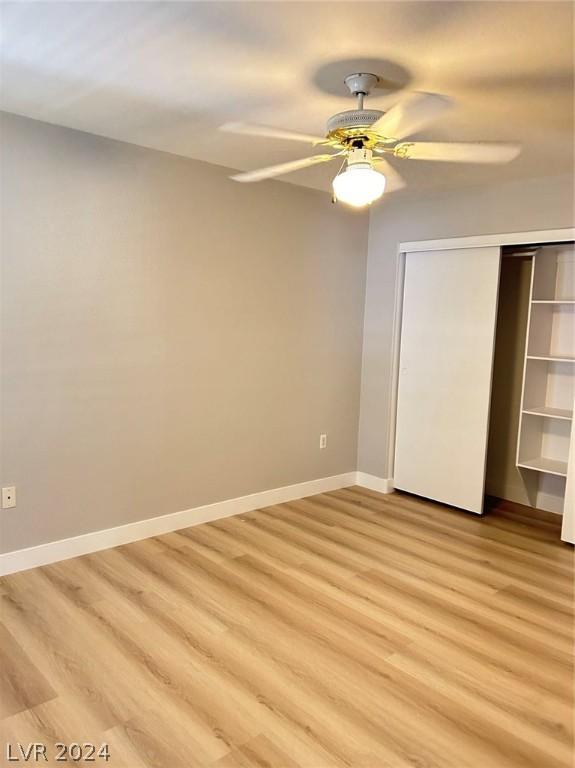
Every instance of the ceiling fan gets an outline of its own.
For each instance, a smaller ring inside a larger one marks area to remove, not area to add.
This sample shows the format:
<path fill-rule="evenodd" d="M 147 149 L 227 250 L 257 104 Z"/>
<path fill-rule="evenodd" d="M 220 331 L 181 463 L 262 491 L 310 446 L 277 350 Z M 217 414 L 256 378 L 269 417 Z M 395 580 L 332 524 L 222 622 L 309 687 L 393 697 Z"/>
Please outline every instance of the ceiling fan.
<path fill-rule="evenodd" d="M 357 108 L 338 113 L 329 118 L 325 138 L 283 129 L 241 122 L 232 122 L 220 126 L 220 130 L 259 137 L 292 140 L 337 150 L 328 154 L 320 154 L 255 170 L 238 173 L 230 178 L 239 182 L 256 182 L 343 157 L 341 168 L 333 181 L 333 199 L 358 207 L 367 205 L 380 198 L 386 188 L 391 191 L 405 186 L 405 182 L 384 156 L 388 155 L 401 159 L 478 163 L 503 163 L 511 161 L 519 154 L 521 148 L 517 144 L 484 143 L 412 142 L 404 140 L 432 122 L 451 106 L 450 100 L 437 94 L 414 92 L 407 94 L 387 112 L 364 108 L 364 100 L 379 80 L 378 76 L 370 73 L 355 73 L 344 79 L 352 95 L 357 98 Z"/>

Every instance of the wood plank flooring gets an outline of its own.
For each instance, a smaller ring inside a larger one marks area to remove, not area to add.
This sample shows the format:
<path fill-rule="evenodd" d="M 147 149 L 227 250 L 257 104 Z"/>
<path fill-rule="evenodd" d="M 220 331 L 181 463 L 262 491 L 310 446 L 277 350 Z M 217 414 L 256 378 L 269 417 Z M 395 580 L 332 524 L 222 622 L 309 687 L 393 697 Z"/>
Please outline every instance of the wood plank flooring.
<path fill-rule="evenodd" d="M 45 742 L 49 764 L 54 763 L 54 742 L 109 743 L 110 760 L 91 763 L 123 768 L 334 768 L 346 765 L 361 768 L 565 768 L 572 765 L 572 671 L 573 549 L 559 541 L 559 521 L 550 514 L 524 516 L 504 503 L 483 519 L 402 494 L 385 496 L 354 487 L 268 508 L 0 579 L 1 601 L 1 741 L 6 764 L 5 743 Z"/>

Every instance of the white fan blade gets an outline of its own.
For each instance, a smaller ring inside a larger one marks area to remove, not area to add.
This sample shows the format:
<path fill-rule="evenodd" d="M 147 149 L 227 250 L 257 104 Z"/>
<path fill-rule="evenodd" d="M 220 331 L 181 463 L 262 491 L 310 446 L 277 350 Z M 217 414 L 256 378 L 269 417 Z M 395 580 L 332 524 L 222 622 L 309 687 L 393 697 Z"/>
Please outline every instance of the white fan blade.
<path fill-rule="evenodd" d="M 230 122 L 219 127 L 220 131 L 260 137 L 290 140 L 302 142 L 309 144 L 316 144 L 325 141 L 324 137 L 320 137 L 289 130 L 275 128 L 263 125 L 240 122 Z"/>
<path fill-rule="evenodd" d="M 439 117 L 442 113 L 451 107 L 451 101 L 443 96 L 428 93 L 414 92 L 395 105 L 370 127 L 370 130 L 388 138 L 402 139 L 415 133 L 421 128 L 429 124 Z"/>
<path fill-rule="evenodd" d="M 281 175 L 320 163 L 327 162 L 338 156 L 337 154 L 326 154 L 322 155 L 317 155 L 264 168 L 251 171 L 241 172 L 230 177 L 231 179 L 241 182 L 255 182 Z"/>
<path fill-rule="evenodd" d="M 385 176 L 386 182 L 385 193 L 392 192 L 402 188 L 406 186 L 406 182 L 403 178 L 389 162 L 383 158 L 379 157 L 374 159 L 374 168 Z"/>
<path fill-rule="evenodd" d="M 452 143 L 430 142 L 409 142 L 396 145 L 394 149 L 395 155 L 399 157 L 420 160 L 478 163 L 506 163 L 518 156 L 521 150 L 520 145 L 510 144 L 488 143 Z"/>

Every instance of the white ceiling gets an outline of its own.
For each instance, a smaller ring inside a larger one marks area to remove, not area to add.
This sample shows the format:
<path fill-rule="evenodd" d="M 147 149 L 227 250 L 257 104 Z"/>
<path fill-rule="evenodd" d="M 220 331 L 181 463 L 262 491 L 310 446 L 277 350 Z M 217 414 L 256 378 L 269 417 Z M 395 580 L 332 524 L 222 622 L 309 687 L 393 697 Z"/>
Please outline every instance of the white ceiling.
<path fill-rule="evenodd" d="M 341 82 L 344 73 L 377 66 L 377 73 L 401 86 L 449 95 L 457 102 L 454 110 L 418 137 L 436 140 L 518 140 L 525 146 L 522 155 L 504 168 L 407 161 L 394 162 L 413 190 L 462 186 L 503 178 L 517 178 L 570 171 L 573 160 L 573 4 L 569 2 L 433 2 L 151 2 L 1 3 L 3 34 L 0 109 L 242 170 L 302 157 L 309 152 L 304 144 L 219 133 L 216 126 L 229 120 L 247 120 L 323 135 L 325 121 L 332 113 L 354 107 Z M 332 167 L 318 166 L 284 177 L 286 181 L 327 190 L 334 171 Z M 367 103 L 381 109 L 391 106 L 398 93 L 383 90 Z"/>

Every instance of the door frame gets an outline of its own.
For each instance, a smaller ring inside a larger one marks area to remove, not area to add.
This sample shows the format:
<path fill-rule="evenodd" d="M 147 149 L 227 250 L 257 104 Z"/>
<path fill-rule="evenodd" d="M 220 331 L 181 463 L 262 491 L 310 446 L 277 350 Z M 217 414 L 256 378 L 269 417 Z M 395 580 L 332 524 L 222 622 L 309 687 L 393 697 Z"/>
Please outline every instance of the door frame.
<path fill-rule="evenodd" d="M 405 257 L 407 253 L 417 251 L 429 251 L 462 248 L 471 248 L 489 246 L 516 246 L 575 241 L 575 227 L 556 229 L 494 234 L 403 242 L 399 243 L 396 272 L 396 285 L 392 333 L 391 387 L 389 401 L 389 423 L 387 476 L 389 489 L 393 491 L 393 481 L 394 475 L 399 365 L 405 270 Z"/>

